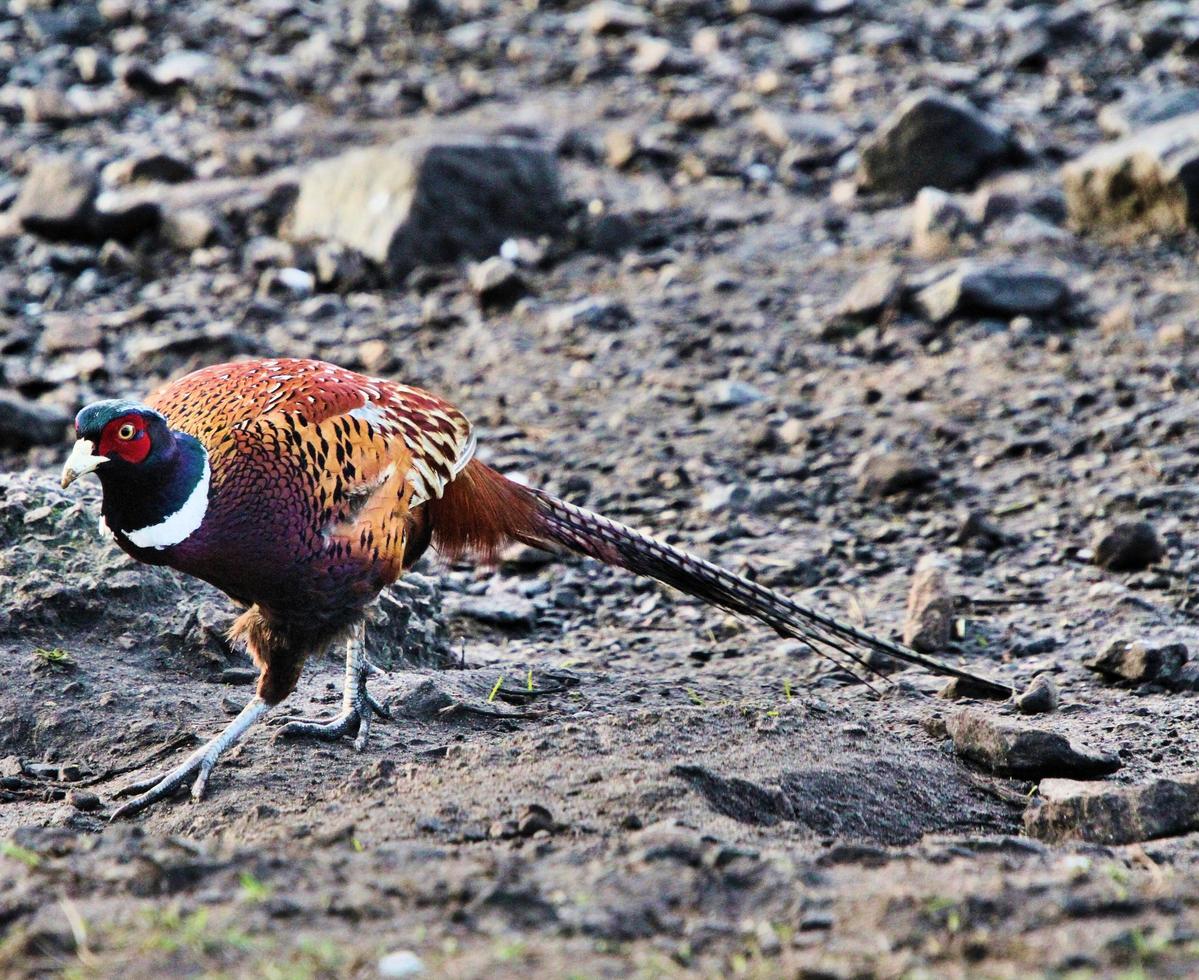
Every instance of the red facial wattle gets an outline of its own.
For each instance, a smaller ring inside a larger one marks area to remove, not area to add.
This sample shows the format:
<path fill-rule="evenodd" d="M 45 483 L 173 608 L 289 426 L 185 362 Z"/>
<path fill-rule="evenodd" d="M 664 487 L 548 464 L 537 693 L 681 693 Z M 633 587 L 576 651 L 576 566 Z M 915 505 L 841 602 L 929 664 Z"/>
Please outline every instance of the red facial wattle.
<path fill-rule="evenodd" d="M 133 464 L 141 463 L 150 452 L 151 442 L 144 419 L 135 413 L 115 418 L 104 427 L 97 450 L 99 456 L 116 457 Z"/>

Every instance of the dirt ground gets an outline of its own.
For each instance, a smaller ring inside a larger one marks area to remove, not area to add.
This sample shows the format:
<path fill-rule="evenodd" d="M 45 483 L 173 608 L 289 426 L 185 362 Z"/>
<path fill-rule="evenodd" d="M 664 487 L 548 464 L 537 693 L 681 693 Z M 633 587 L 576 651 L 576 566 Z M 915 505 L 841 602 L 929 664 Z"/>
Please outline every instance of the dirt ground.
<path fill-rule="evenodd" d="M 94 397 L 135 396 L 190 368 L 249 353 L 317 356 L 428 388 L 453 400 L 476 422 L 484 461 L 885 635 L 898 635 L 913 567 L 928 552 L 947 559 L 961 617 L 946 658 L 1020 688 L 1051 671 L 1063 706 L 1035 723 L 1120 757 L 1113 785 L 1191 773 L 1199 723 L 1196 693 L 1107 683 L 1081 663 L 1119 636 L 1199 643 L 1193 594 L 1199 297 L 1194 236 L 1130 243 L 1071 232 L 1024 242 L 989 234 L 954 251 L 981 260 L 1019 258 L 1066 280 L 1070 302 L 1054 316 L 925 320 L 906 307 L 852 328 L 835 314 L 849 289 L 874 262 L 892 262 L 914 280 L 936 263 L 910 254 L 905 200 L 842 193 L 853 163 L 834 159 L 787 171 L 750 121 L 756 109 L 824 111 L 843 122 L 852 148 L 912 89 L 949 78 L 1013 125 L 1031 152 L 1022 167 L 980 185 L 1057 190 L 1057 164 L 1102 140 L 1095 116 L 1126 84 L 1166 75 L 1195 84 L 1196 57 L 1134 44 L 1158 4 L 1076 3 L 1085 29 L 1032 68 L 1011 62 L 1021 4 L 828 3 L 792 18 L 832 39 L 836 61 L 800 70 L 785 59 L 778 20 L 701 2 L 637 6 L 648 22 L 589 42 L 567 22 L 581 7 L 481 2 L 442 7 L 441 26 L 413 28 L 394 4 L 204 3 L 99 5 L 106 24 L 87 43 L 111 55 L 143 28 L 135 54 L 150 64 L 174 46 L 207 51 L 260 84 L 129 95 L 117 110 L 52 126 L 14 118 L 0 136 L 0 191 L 49 148 L 109 161 L 151 145 L 212 162 L 210 179 L 254 180 L 348 146 L 430 131 L 526 125 L 559 150 L 566 191 L 581 213 L 618 215 L 628 239 L 615 255 L 574 243 L 524 271 L 528 294 L 513 304 L 482 306 L 459 268 L 300 298 L 258 295 L 260 269 L 248 254 L 273 232 L 233 221 L 225 244 L 185 253 L 145 239 L 122 246 L 44 243 L 28 233 L 3 240 L 0 381 L 21 396 L 70 413 Z M 15 977 L 377 977 L 388 954 L 409 950 L 434 977 L 861 977 L 1192 976 L 1199 968 L 1199 847 L 1194 834 L 1122 846 L 1040 843 L 1022 829 L 1037 782 L 988 774 L 956 756 L 944 723 L 963 703 L 936 697 L 944 681 L 907 669 L 868 689 L 801 646 L 649 583 L 582 561 L 513 554 L 494 571 L 423 560 L 415 584 L 381 605 L 371 644 L 394 669 L 371 685 L 399 708 L 366 748 L 274 739 L 268 721 L 219 764 L 205 800 L 164 803 L 129 823 L 107 823 L 114 792 L 137 773 L 165 767 L 223 726 L 250 694 L 248 662 L 220 638 L 233 606 L 209 588 L 134 564 L 96 533 L 98 486 L 57 487 L 69 435 L 58 444 L 4 447 L 0 484 L 0 974 Z M 67 86 L 79 41 L 45 42 L 10 4 L 0 58 L 9 85 Z M 1167 555 L 1146 572 L 1101 571 L 1088 550 L 1102 524 L 1136 517 L 1154 525 Z M 662 36 L 691 58 L 709 28 L 736 64 L 644 71 L 632 64 L 640 34 Z M 922 485 L 881 498 L 859 488 L 864 456 L 903 449 L 932 473 Z M 304 715 L 335 710 L 341 670 L 335 652 L 312 664 L 286 707 Z M 554 311 L 592 296 L 624 307 L 615 328 L 563 321 Z M 957 532 L 967 514 L 986 515 L 1002 538 L 961 540 Z M 708 99 L 713 118 L 693 128 L 678 122 L 682 98 Z M 99 336 L 86 350 L 45 339 L 64 325 Z M 614 163 L 612 132 L 643 137 L 639 156 Z M 272 124 L 296 104 L 310 113 L 299 129 Z M 981 712 L 1017 720 L 1013 705 L 976 702 Z M 744 399 L 721 397 L 729 380 L 753 386 Z"/>

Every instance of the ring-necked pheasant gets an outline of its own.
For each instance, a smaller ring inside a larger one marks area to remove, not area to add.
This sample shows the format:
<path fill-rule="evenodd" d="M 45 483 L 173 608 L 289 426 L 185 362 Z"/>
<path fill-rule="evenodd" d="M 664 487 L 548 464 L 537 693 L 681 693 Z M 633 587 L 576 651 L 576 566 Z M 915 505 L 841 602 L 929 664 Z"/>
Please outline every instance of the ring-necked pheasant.
<path fill-rule="evenodd" d="M 267 359 L 220 365 L 196 371 L 156 392 L 143 403 L 110 399 L 87 406 L 76 416 L 77 441 L 63 470 L 62 485 L 95 470 L 103 487 L 102 518 L 120 546 L 138 561 L 167 566 L 208 581 L 247 608 L 232 627 L 231 638 L 243 642 L 261 672 L 255 696 L 228 727 L 171 772 L 133 787 L 145 791 L 119 808 L 113 817 L 134 814 L 192 781 L 192 795 L 199 799 L 218 756 L 295 688 L 306 657 L 339 639 L 348 641 L 343 711 L 330 721 L 291 720 L 281 732 L 331 738 L 355 734 L 358 749 L 365 745 L 373 715 L 387 712 L 366 690 L 367 667 L 361 625 L 366 606 L 433 544 L 442 554 L 492 557 L 507 541 L 568 550 L 657 579 L 725 610 L 754 617 L 783 635 L 803 639 L 819 652 L 860 660 L 852 649 L 875 650 L 942 674 L 965 678 L 1004 696 L 1009 689 L 929 658 L 792 601 L 776 592 L 544 492 L 519 485 L 474 459 L 475 438 L 469 421 L 452 405 L 419 389 L 366 376 L 315 360 Z"/>

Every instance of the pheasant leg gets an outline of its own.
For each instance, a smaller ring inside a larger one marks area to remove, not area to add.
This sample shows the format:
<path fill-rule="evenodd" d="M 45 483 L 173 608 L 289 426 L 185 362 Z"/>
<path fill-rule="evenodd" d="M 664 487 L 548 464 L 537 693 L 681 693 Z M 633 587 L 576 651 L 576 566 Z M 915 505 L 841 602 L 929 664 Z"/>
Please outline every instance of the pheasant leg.
<path fill-rule="evenodd" d="M 366 681 L 372 671 L 378 671 L 366 658 L 363 630 L 359 627 L 347 642 L 343 704 L 341 712 L 331 719 L 288 718 L 276 737 L 310 737 L 328 740 L 336 740 L 351 734 L 355 734 L 354 749 L 362 752 L 368 740 L 374 715 L 390 718 L 390 709 L 376 700 L 367 690 Z"/>
<path fill-rule="evenodd" d="M 191 796 L 198 801 L 204 794 L 208 778 L 220 755 L 236 742 L 253 724 L 270 710 L 270 704 L 255 696 L 220 734 L 196 750 L 179 766 L 164 775 L 156 776 L 129 784 L 118 791 L 117 796 L 140 794 L 120 806 L 112 815 L 112 820 L 133 816 L 157 802 L 172 795 L 187 783 L 191 782 Z"/>

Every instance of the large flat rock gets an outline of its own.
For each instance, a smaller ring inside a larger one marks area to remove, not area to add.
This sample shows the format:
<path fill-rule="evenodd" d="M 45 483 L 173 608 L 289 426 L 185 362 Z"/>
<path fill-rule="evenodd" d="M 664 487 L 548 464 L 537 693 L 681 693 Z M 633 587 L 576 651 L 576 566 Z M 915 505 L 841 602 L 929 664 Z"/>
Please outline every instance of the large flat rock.
<path fill-rule="evenodd" d="M 562 229 L 565 212 L 556 159 L 549 149 L 530 141 L 512 139 L 406 141 L 388 146 L 357 149 L 310 166 L 301 178 L 299 195 L 286 232 L 293 241 L 334 240 L 349 245 L 400 276 L 419 264 L 452 262 L 465 258 L 484 258 L 495 253 L 506 238 L 555 234 Z"/>
<path fill-rule="evenodd" d="M 1132 234 L 1177 233 L 1199 225 L 1199 111 L 1159 123 L 1114 143 L 1100 146 L 1062 167 L 1061 175 L 1070 219 L 1080 229 L 1114 230 Z"/>
<path fill-rule="evenodd" d="M 1040 783 L 1038 800 L 1025 813 L 1025 828 L 1029 835 L 1051 842 L 1079 840 L 1112 845 L 1125 844 L 1187 833 L 1199 828 L 1199 774 L 1189 774 L 1177 779 L 1158 779 L 1145 784 L 1129 786 L 1084 783 L 1068 779 L 1045 779 Z"/>

